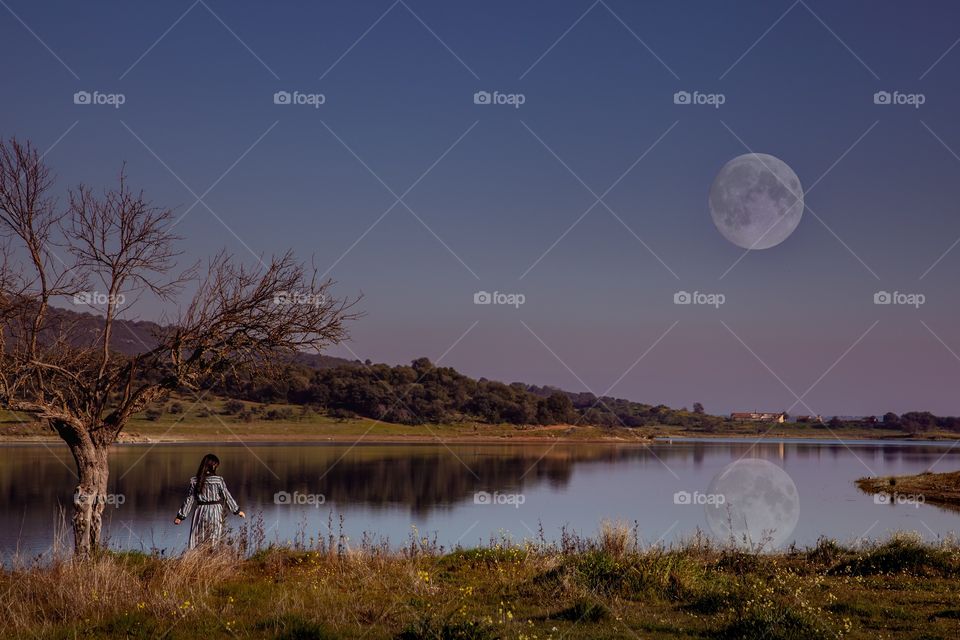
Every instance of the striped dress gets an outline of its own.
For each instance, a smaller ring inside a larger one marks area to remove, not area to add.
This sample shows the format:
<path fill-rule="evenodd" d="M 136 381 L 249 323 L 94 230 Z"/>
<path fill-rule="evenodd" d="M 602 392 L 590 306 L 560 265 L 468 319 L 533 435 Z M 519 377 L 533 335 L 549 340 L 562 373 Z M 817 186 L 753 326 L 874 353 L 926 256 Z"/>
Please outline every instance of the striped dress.
<path fill-rule="evenodd" d="M 229 509 L 231 513 L 236 514 L 240 511 L 238 504 L 228 490 L 222 477 L 214 474 L 206 477 L 199 495 L 196 490 L 197 477 L 191 478 L 189 492 L 177 515 L 178 519 L 185 520 L 193 509 L 189 539 L 189 550 L 204 544 L 217 545 L 224 535 L 225 507 Z"/>

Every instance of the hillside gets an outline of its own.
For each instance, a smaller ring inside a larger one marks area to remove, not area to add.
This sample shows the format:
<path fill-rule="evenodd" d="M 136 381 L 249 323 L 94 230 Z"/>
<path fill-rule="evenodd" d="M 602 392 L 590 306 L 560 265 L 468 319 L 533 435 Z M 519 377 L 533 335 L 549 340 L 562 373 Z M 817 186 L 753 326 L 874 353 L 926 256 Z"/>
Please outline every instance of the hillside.
<path fill-rule="evenodd" d="M 111 337 L 111 348 L 117 352 L 127 356 L 132 356 L 152 348 L 156 343 L 155 336 L 163 330 L 162 325 L 151 321 L 118 319 Z M 57 307 L 51 309 L 49 325 L 54 328 L 69 327 L 70 341 L 77 347 L 97 342 L 102 331 L 103 316 Z M 316 369 L 356 365 L 352 361 L 337 357 L 318 354 L 301 353 L 294 359 L 298 363 Z"/>

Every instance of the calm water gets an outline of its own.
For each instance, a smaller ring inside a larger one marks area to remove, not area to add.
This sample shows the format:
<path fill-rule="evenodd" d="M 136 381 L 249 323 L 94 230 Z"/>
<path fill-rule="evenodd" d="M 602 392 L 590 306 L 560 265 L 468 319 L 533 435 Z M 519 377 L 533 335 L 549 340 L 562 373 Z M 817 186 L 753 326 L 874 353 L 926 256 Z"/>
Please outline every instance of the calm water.
<path fill-rule="evenodd" d="M 356 542 L 365 531 L 401 544 L 414 526 L 423 534 L 436 534 L 440 544 L 474 545 L 504 533 L 516 539 L 532 538 L 541 527 L 548 538 L 557 539 L 563 526 L 590 535 L 604 518 L 637 521 L 645 541 L 676 541 L 700 529 L 709 531 L 704 506 L 675 504 L 675 491 L 706 492 L 713 479 L 730 463 L 744 457 L 767 460 L 785 471 L 796 485 L 800 508 L 799 522 L 789 539 L 805 546 L 824 534 L 844 541 L 883 537 L 896 530 L 915 530 L 927 538 L 945 537 L 960 530 L 960 514 L 929 505 L 876 504 L 872 496 L 861 494 L 852 483 L 857 477 L 956 469 L 960 449 L 942 443 L 906 444 L 815 442 L 750 443 L 739 441 L 672 441 L 646 447 L 630 445 L 359 445 L 292 444 L 274 445 L 130 445 L 114 447 L 111 458 L 111 489 L 123 502 L 104 511 L 111 547 L 179 552 L 185 546 L 188 528 L 171 523 L 201 455 L 213 449 L 222 459 L 221 474 L 248 515 L 262 513 L 269 540 L 289 541 L 305 526 L 306 536 L 327 536 L 328 515 L 343 516 L 345 532 Z M 7 558 L 15 550 L 32 555 L 49 549 L 60 503 L 69 510 L 74 483 L 73 463 L 64 445 L 0 446 L 0 549 Z M 477 491 L 497 492 L 502 504 L 477 504 Z M 295 495 L 304 503 L 292 504 L 275 501 L 278 491 Z"/>

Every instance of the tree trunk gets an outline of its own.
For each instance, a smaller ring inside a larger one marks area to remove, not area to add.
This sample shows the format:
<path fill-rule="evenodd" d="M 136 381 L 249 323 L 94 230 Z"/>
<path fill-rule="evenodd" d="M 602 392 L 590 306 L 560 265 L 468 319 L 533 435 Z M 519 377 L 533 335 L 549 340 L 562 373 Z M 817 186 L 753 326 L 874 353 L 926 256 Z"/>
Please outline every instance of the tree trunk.
<path fill-rule="evenodd" d="M 108 454 L 109 445 L 95 443 L 89 438 L 83 438 L 78 442 L 68 442 L 76 463 L 79 481 L 74 494 L 74 506 L 73 527 L 75 539 L 75 553 L 79 556 L 87 556 L 101 544 L 102 515 L 107 499 L 107 487 L 109 475 Z"/>

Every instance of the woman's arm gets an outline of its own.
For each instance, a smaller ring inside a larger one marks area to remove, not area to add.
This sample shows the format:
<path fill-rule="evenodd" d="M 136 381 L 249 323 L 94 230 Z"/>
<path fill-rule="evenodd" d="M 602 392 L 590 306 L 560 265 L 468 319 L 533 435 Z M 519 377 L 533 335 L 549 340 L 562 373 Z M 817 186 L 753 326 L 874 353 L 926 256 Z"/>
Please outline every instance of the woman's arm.
<path fill-rule="evenodd" d="M 190 488 L 187 496 L 183 504 L 177 514 L 174 523 L 178 525 L 188 516 L 194 505 L 195 499 L 195 492 L 196 478 L 192 478 L 190 484 Z"/>
<path fill-rule="evenodd" d="M 222 484 L 222 496 L 225 500 L 228 508 L 231 512 L 243 518 L 245 515 L 240 509 L 236 501 L 227 488 L 224 481 Z"/>

